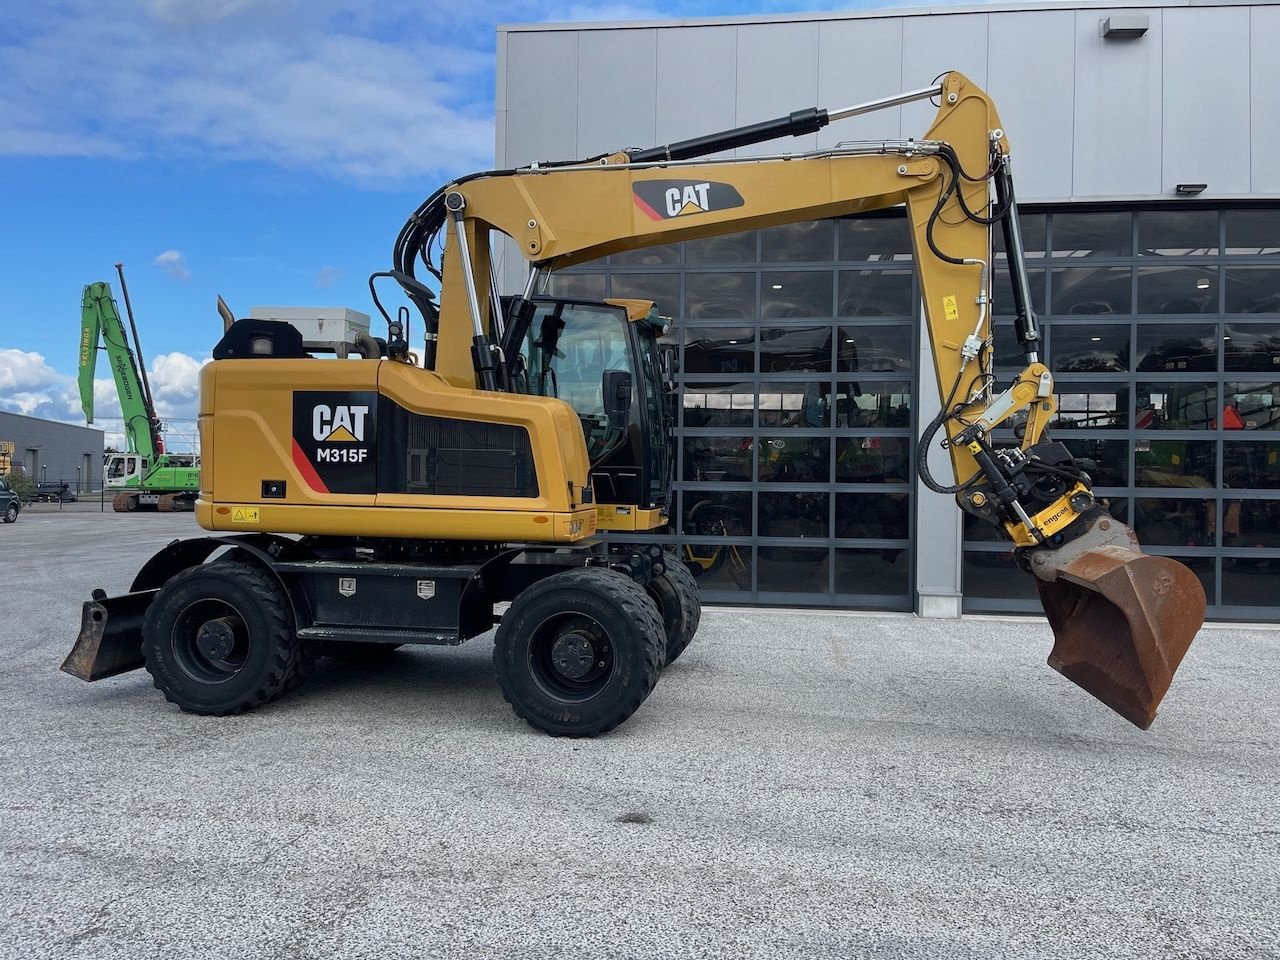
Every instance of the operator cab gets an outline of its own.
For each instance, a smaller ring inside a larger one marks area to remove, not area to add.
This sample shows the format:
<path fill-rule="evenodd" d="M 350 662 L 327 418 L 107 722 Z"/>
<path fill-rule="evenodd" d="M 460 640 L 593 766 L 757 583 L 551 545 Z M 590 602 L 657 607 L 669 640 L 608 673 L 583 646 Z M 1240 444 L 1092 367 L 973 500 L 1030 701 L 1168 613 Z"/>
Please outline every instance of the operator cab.
<path fill-rule="evenodd" d="M 669 432 L 673 391 L 670 368 L 657 341 L 668 328 L 651 301 L 631 300 L 591 301 L 535 297 L 531 322 L 521 343 L 520 360 L 513 385 L 517 392 L 558 398 L 572 405 L 582 424 L 591 466 L 590 478 L 595 503 L 667 510 L 671 465 Z"/>
<path fill-rule="evenodd" d="M 104 462 L 107 488 L 119 488 L 129 486 L 137 486 L 148 471 L 149 465 L 148 458 L 133 454 L 112 453 L 105 455 Z"/>

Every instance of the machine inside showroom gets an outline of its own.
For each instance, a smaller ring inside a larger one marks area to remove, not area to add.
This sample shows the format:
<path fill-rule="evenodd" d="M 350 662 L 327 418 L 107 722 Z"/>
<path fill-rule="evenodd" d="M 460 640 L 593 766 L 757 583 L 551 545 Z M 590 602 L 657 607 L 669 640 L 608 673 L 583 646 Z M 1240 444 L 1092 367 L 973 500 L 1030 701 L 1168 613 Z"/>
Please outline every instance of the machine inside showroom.
<path fill-rule="evenodd" d="M 665 525 L 670 500 L 673 396 L 670 367 L 658 342 L 666 323 L 647 300 L 589 302 L 541 295 L 551 272 L 618 252 L 771 226 L 906 205 L 942 405 L 921 436 L 915 460 L 924 483 L 999 530 L 1036 583 L 1056 639 L 1049 663 L 1128 720 L 1147 728 L 1204 616 L 1205 595 L 1196 576 L 1172 559 L 1143 554 L 1132 532 L 1093 496 L 1091 478 L 1045 430 L 1057 407 L 1051 374 L 1042 361 L 1016 213 L 1009 144 L 990 98 L 954 71 L 927 88 L 842 110 L 807 109 L 773 120 L 670 145 L 472 175 L 443 186 L 416 210 L 397 239 L 392 270 L 371 277 L 372 297 L 388 323 L 384 341 L 360 333 L 330 350 L 365 357 L 351 362 L 317 359 L 318 346 L 287 322 L 250 318 L 230 322 L 201 376 L 200 424 L 204 468 L 196 519 L 219 536 L 174 542 L 145 565 L 128 595 L 86 603 L 81 634 L 63 669 L 88 680 L 146 666 L 167 698 L 193 712 L 234 713 L 265 703 L 288 689 L 319 651 L 378 651 L 403 643 L 459 643 L 498 625 L 494 657 L 500 688 L 519 715 L 550 734 L 591 735 L 610 729 L 634 713 L 697 630 L 698 589 L 680 559 L 642 536 Z M 937 99 L 938 115 L 922 139 L 841 144 L 814 153 L 708 160 L 722 151 L 819 129 L 836 120 L 927 98 Z M 1008 385 L 994 382 L 990 321 L 992 230 L 1002 230 L 1024 368 Z M 500 297 L 490 250 L 495 233 L 511 237 L 533 267 L 522 296 Z M 416 310 L 424 352 L 412 354 L 410 308 L 389 316 L 377 298 L 380 277 L 397 281 Z M 949 451 L 952 477 L 931 475 L 927 453 L 938 442 Z M 1016 444 L 997 447 L 991 432 L 1002 425 L 1015 429 Z"/>

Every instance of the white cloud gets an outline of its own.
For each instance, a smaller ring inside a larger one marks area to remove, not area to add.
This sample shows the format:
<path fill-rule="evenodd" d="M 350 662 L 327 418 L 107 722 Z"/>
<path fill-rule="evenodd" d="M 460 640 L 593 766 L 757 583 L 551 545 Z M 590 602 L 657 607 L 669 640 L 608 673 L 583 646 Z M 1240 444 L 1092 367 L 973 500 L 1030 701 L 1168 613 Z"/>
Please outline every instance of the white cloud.
<path fill-rule="evenodd" d="M 183 282 L 189 281 L 191 276 L 184 254 L 180 251 L 172 249 L 163 252 L 154 258 L 154 264 L 162 269 L 172 279 Z"/>
<path fill-rule="evenodd" d="M 332 287 L 342 278 L 344 271 L 339 268 L 332 266 L 324 266 L 317 273 L 315 279 L 315 286 L 319 289 L 326 289 Z"/>
<path fill-rule="evenodd" d="M 0 153 L 192 157 L 260 161 L 362 181 L 395 181 L 487 166 L 493 156 L 491 20 L 485 23 L 475 11 L 462 18 L 440 11 L 457 29 L 442 30 L 431 2 L 412 16 L 373 8 L 356 0 L 62 0 L 8 12 L 7 37 L 20 38 L 0 45 Z"/>
<path fill-rule="evenodd" d="M 56 421 L 83 425 L 85 421 L 76 379 L 50 366 L 41 354 L 13 349 L 0 349 L 0 409 Z M 174 450 L 190 450 L 196 443 L 195 419 L 198 407 L 198 378 L 200 369 L 207 361 L 176 352 L 156 356 L 147 370 L 158 414 L 164 423 L 167 445 Z M 94 383 L 94 426 L 105 431 L 106 444 L 123 449 L 122 419 L 114 381 L 110 378 L 95 378 Z"/>

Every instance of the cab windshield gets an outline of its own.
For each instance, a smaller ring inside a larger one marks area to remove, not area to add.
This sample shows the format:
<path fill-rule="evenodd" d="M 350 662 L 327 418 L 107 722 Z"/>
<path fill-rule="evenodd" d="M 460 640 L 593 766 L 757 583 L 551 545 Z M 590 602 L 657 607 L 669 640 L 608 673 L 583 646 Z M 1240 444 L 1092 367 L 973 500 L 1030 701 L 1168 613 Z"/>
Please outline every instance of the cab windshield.
<path fill-rule="evenodd" d="M 636 381 L 633 359 L 628 349 L 626 314 L 623 309 L 602 304 L 539 303 L 522 349 L 529 394 L 556 397 L 570 404 L 582 420 L 590 459 L 594 462 L 618 439 L 610 429 L 603 388 L 604 373 L 611 370 L 629 372 Z"/>

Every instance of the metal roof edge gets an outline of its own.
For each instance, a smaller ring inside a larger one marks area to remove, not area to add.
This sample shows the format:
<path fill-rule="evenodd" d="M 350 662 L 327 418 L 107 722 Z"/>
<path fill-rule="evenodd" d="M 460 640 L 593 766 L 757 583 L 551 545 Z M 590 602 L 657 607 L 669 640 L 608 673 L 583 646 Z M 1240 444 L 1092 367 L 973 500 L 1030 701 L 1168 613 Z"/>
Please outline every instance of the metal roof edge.
<path fill-rule="evenodd" d="M 897 18 L 937 15 L 957 15 L 999 12 L 1032 12 L 1062 10 L 1146 10 L 1174 8 L 1257 7 L 1280 6 L 1280 0 L 1150 0 L 1146 2 L 1110 2 L 1106 0 L 1009 0 L 991 3 L 951 2 L 945 1 L 928 6 L 911 6 L 780 14 L 760 14 L 714 17 L 657 19 L 622 21 L 563 21 L 539 23 L 509 23 L 496 25 L 497 33 L 673 28 Z"/>

